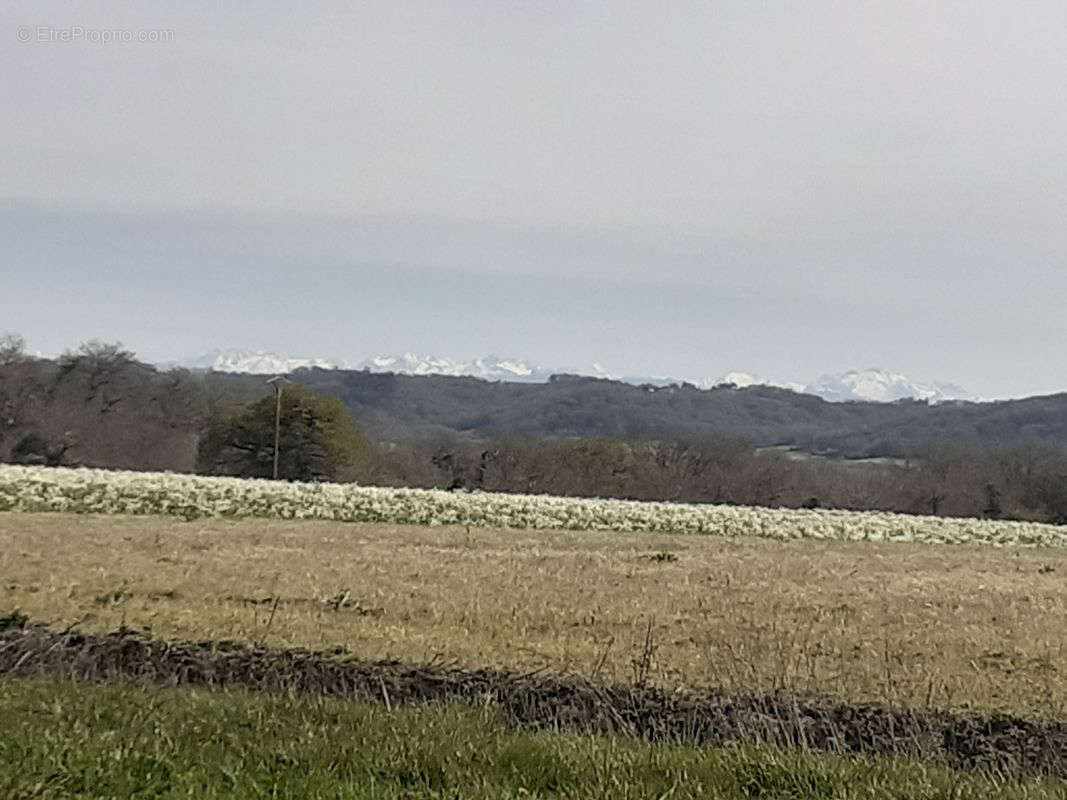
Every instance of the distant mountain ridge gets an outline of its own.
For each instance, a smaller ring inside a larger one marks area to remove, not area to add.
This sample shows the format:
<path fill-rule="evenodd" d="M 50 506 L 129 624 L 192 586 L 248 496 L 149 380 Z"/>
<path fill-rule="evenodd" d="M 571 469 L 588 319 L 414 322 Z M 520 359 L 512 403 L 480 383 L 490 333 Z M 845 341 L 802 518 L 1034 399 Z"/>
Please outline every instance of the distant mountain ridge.
<path fill-rule="evenodd" d="M 248 374 L 284 374 L 303 368 L 318 368 L 327 369 L 346 368 L 341 362 L 317 358 L 296 358 L 271 352 L 234 349 L 217 349 L 198 357 L 159 362 L 154 365 L 160 369 L 183 368 L 193 370 Z"/>
<path fill-rule="evenodd" d="M 506 380 L 528 382 L 546 382 L 554 371 L 543 369 L 524 360 L 504 358 L 492 355 L 468 361 L 459 361 L 431 356 L 420 356 L 409 352 L 399 356 L 377 356 L 364 360 L 355 368 L 378 372 L 391 372 L 400 374 L 419 375 L 471 376 L 489 380 Z"/>
<path fill-rule="evenodd" d="M 825 374 L 809 384 L 790 382 L 780 383 L 763 379 L 744 372 L 732 372 L 722 377 L 716 385 L 733 384 L 739 387 L 764 385 L 787 389 L 799 393 L 814 395 L 831 402 L 865 401 L 870 402 L 894 402 L 900 400 L 921 400 L 936 403 L 958 400 L 974 401 L 979 400 L 976 396 L 956 384 L 940 381 L 921 382 L 913 380 L 904 375 L 879 368 L 870 368 L 835 374 Z"/>
<path fill-rule="evenodd" d="M 889 402 L 912 399 L 937 403 L 956 400 L 977 400 L 975 396 L 956 384 L 942 381 L 915 381 L 902 374 L 875 368 L 823 375 L 808 384 L 768 380 L 746 372 L 735 371 L 714 379 L 686 380 L 672 377 L 648 377 L 617 375 L 595 363 L 588 368 L 545 368 L 522 359 L 504 358 L 493 355 L 466 361 L 409 353 L 373 356 L 354 365 L 341 360 L 294 357 L 266 351 L 231 349 L 219 349 L 196 358 L 157 363 L 157 367 L 164 369 L 179 367 L 195 370 L 245 374 L 283 374 L 304 368 L 365 370 L 370 372 L 415 375 L 467 376 L 492 381 L 544 383 L 554 374 L 574 374 L 640 385 L 664 386 L 687 382 L 704 389 L 726 385 L 744 387 L 764 385 L 817 396 L 832 402 L 864 401 L 869 402 Z"/>
<path fill-rule="evenodd" d="M 958 385 L 942 381 L 920 382 L 914 381 L 901 374 L 874 368 L 858 371 L 852 371 L 836 375 L 824 375 L 805 388 L 805 393 L 817 395 L 829 401 L 845 401 L 858 399 L 880 402 L 890 402 L 906 399 L 924 400 L 935 403 L 953 400 L 976 400 L 976 397 Z"/>

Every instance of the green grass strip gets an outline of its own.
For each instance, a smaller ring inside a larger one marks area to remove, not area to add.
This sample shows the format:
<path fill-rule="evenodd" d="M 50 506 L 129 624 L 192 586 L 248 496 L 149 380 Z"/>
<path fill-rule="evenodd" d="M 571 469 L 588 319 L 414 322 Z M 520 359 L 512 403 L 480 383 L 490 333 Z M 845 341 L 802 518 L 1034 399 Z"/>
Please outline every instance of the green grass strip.
<path fill-rule="evenodd" d="M 331 699 L 178 688 L 146 688 L 37 679 L 0 680 L 0 798 L 102 797 L 175 798 L 721 798 L 878 798 L 923 799 L 1002 798 L 1006 800 L 1067 797 L 1067 784 L 1059 782 L 1006 783 L 989 776 L 956 773 L 933 765 L 890 759 L 848 759 L 810 753 L 748 748 L 708 749 L 652 744 L 623 738 L 523 733 L 507 727 L 490 713 L 456 708 L 417 707 L 394 710 Z"/>

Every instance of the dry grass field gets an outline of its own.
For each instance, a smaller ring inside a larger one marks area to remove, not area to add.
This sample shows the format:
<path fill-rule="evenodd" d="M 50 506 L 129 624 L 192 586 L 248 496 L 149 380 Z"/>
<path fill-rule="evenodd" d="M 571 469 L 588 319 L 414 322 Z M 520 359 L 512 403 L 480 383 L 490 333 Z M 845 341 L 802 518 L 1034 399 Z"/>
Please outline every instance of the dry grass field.
<path fill-rule="evenodd" d="M 0 513 L 0 615 L 18 607 L 34 620 L 104 632 L 121 624 L 150 627 L 156 637 L 258 640 L 273 646 L 344 647 L 363 657 L 572 672 L 618 681 L 754 690 L 782 688 L 858 701 L 1001 711 L 1062 718 L 1067 710 L 1067 551 L 984 547 L 723 539 L 714 537 L 480 530 L 257 520 L 185 522 L 166 518 Z"/>

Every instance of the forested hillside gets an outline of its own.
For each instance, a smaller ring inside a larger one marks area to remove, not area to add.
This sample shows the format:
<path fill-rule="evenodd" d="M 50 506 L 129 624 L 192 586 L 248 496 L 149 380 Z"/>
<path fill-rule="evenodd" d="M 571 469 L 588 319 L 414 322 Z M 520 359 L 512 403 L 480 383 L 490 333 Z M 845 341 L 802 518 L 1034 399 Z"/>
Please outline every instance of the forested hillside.
<path fill-rule="evenodd" d="M 940 448 L 972 449 L 1035 446 L 1067 448 L 1067 394 L 988 403 L 835 403 L 773 387 L 698 389 L 690 385 L 655 387 L 573 376 L 557 376 L 543 384 L 492 382 L 463 377 L 416 376 L 314 369 L 295 372 L 289 377 L 321 394 L 339 397 L 366 431 L 380 441 L 400 441 L 446 435 L 480 439 L 508 436 L 540 437 L 685 438 L 714 436 L 742 439 L 757 447 L 782 446 L 844 458 L 910 457 Z M 176 371 L 160 372 L 121 353 L 85 351 L 56 360 L 26 359 L 0 366 L 0 458 L 8 459 L 21 438 L 34 433 L 59 448 L 67 435 L 69 449 L 89 461 L 116 466 L 191 469 L 198 434 L 213 409 L 254 401 L 270 391 L 262 376 Z"/>
<path fill-rule="evenodd" d="M 557 376 L 544 384 L 490 383 L 473 378 L 397 375 L 335 370 L 306 370 L 293 377 L 319 391 L 342 398 L 357 419 L 385 436 L 402 438 L 431 432 L 452 431 L 476 438 L 510 435 L 562 437 L 672 437 L 721 436 L 741 438 L 757 446 L 789 445 L 800 450 L 852 458 L 906 457 L 940 447 L 975 448 L 1039 445 L 1067 447 L 1067 394 L 991 403 L 950 403 L 935 405 L 914 401 L 891 403 L 836 403 L 774 387 L 698 389 L 690 385 L 655 387 L 573 376 Z M 248 376 L 212 376 L 212 382 L 262 382 Z"/>

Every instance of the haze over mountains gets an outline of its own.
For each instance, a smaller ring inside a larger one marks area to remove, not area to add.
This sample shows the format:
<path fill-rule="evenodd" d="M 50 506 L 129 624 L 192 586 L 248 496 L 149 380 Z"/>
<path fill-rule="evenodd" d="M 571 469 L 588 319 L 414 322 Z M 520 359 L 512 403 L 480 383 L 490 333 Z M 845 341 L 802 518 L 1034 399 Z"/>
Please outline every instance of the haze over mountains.
<path fill-rule="evenodd" d="M 902 374 L 875 368 L 823 375 L 808 383 L 779 382 L 737 370 L 716 378 L 686 379 L 671 377 L 630 376 L 618 374 L 595 363 L 587 367 L 560 367 L 549 369 L 521 359 L 503 358 L 492 355 L 467 361 L 412 354 L 374 356 L 354 364 L 339 360 L 319 358 L 300 358 L 271 352 L 234 349 L 219 349 L 198 357 L 158 363 L 159 368 L 183 367 L 187 369 L 244 374 L 279 374 L 305 368 L 365 370 L 371 372 L 419 375 L 468 376 L 491 381 L 544 383 L 554 374 L 575 374 L 639 384 L 666 385 L 686 381 L 700 388 L 731 384 L 741 387 L 764 385 L 780 387 L 794 392 L 814 395 L 833 402 L 859 401 L 890 402 L 907 399 L 924 400 L 935 403 L 953 400 L 974 400 L 978 399 L 961 386 L 942 381 L 916 381 Z"/>

